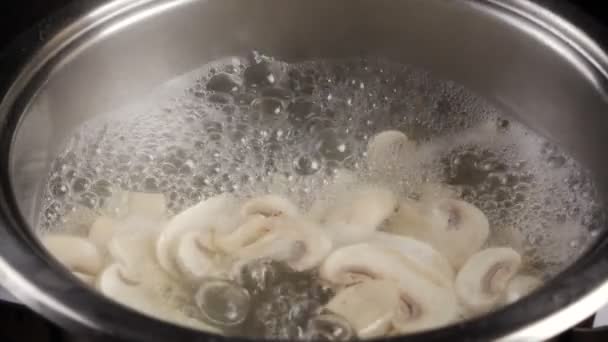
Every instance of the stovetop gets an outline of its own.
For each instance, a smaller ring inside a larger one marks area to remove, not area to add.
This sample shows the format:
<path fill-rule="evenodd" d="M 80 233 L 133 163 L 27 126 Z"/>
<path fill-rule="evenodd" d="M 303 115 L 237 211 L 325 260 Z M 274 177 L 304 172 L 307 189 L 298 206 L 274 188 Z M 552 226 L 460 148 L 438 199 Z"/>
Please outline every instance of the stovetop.
<path fill-rule="evenodd" d="M 82 341 L 82 339 L 70 336 L 64 331 L 28 309 L 19 303 L 0 288 L 0 342 L 20 342 L 24 341 L 41 342 L 67 342 Z M 52 13 L 77 0 L 0 0 L 0 51 L 19 35 Z M 580 331 L 592 327 L 594 321 L 593 317 L 588 319 L 579 325 L 579 331 L 573 329 L 551 341 L 566 342 L 591 342 L 608 341 L 608 307 L 596 315 L 595 325 L 606 326 L 606 331 L 601 334 L 579 334 Z M 602 10 L 606 0 L 538 0 L 549 2 L 557 2 L 568 1 L 577 6 L 599 21 L 608 26 L 608 11 Z"/>

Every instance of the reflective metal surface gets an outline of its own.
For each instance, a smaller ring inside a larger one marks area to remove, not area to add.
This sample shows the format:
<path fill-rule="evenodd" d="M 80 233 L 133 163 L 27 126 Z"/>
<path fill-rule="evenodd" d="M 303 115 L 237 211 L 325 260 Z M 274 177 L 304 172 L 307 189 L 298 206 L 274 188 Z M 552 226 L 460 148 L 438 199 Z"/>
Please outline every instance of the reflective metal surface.
<path fill-rule="evenodd" d="M 60 142 L 81 122 L 125 104 L 163 82 L 217 57 L 244 52 L 255 48 L 286 60 L 361 55 L 380 55 L 394 60 L 427 68 L 436 76 L 451 79 L 470 88 L 563 147 L 595 173 L 602 189 L 606 189 L 608 169 L 604 148 L 608 143 L 608 60 L 603 49 L 571 22 L 547 8 L 527 0 L 405 0 L 337 0 L 333 1 L 235 0 L 118 0 L 101 5 L 99 1 L 88 1 L 69 14 L 77 19 L 59 29 L 32 55 L 28 47 L 10 53 L 2 67 L 20 71 L 2 84 L 0 162 L 0 282 L 24 303 L 64 326 L 124 340 L 160 341 L 165 340 L 205 340 L 205 334 L 154 320 L 112 303 L 76 281 L 43 251 L 31 232 L 39 185 Z M 592 250 L 533 296 L 487 316 L 445 328 L 408 336 L 408 341 L 462 340 L 481 341 L 496 339 L 515 341 L 534 341 L 548 338 L 586 318 L 608 301 L 608 236 L 602 236 Z"/>

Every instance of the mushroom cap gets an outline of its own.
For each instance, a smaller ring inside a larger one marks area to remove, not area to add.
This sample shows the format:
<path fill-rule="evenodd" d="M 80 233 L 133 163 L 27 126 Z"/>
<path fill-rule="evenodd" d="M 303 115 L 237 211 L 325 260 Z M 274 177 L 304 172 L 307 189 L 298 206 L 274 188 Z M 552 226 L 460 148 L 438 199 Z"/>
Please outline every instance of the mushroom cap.
<path fill-rule="evenodd" d="M 240 220 L 239 215 L 234 215 L 238 202 L 233 196 L 227 195 L 220 195 L 205 200 L 173 217 L 166 226 L 160 233 L 156 242 L 156 256 L 161 267 L 167 272 L 173 275 L 177 274 L 177 267 L 174 258 L 179 241 L 179 238 L 189 231 L 201 231 L 230 232 L 235 228 Z"/>
<path fill-rule="evenodd" d="M 313 222 L 301 217 L 294 217 L 281 216 L 277 217 L 269 218 L 263 223 L 268 229 L 267 234 L 257 240 L 253 243 L 243 248 L 236 253 L 235 257 L 243 262 L 247 262 L 255 259 L 266 258 L 285 262 L 292 268 L 297 271 L 302 271 L 310 269 L 319 265 L 332 249 L 332 243 L 321 228 Z"/>
<path fill-rule="evenodd" d="M 400 298 L 400 292 L 396 282 L 385 280 L 368 280 L 349 287 L 339 292 L 330 301 L 325 308 L 332 312 L 344 317 L 351 325 L 357 334 L 359 338 L 370 338 L 383 336 L 390 330 L 393 319 L 398 309 Z"/>
<path fill-rule="evenodd" d="M 246 217 L 244 222 L 233 231 L 224 235 L 219 235 L 213 234 L 213 246 L 225 253 L 232 254 L 257 242 L 275 229 L 275 225 L 272 224 L 272 219 L 260 214 L 257 214 Z"/>
<path fill-rule="evenodd" d="M 97 280 L 96 286 L 102 294 L 117 302 L 137 311 L 155 318 L 181 325 L 215 333 L 221 333 L 220 330 L 201 321 L 187 316 L 177 308 L 169 304 L 169 302 L 162 299 L 161 292 L 164 287 L 159 287 L 158 278 L 152 276 L 148 274 L 140 274 L 136 275 L 131 273 L 118 263 L 114 263 L 104 269 Z"/>
<path fill-rule="evenodd" d="M 105 249 L 107 245 L 114 235 L 119 228 L 119 222 L 112 218 L 105 216 L 99 216 L 93 223 L 90 228 L 88 234 L 88 239 L 97 245 L 101 249 Z"/>
<path fill-rule="evenodd" d="M 464 201 L 453 199 L 445 199 L 426 203 L 418 203 L 411 201 L 403 201 L 400 205 L 397 213 L 390 218 L 387 226 L 387 230 L 412 237 L 429 243 L 436 249 L 447 257 L 448 261 L 453 265 L 455 269 L 459 269 L 468 259 L 472 255 L 480 249 L 487 240 L 489 233 L 489 222 L 483 212 L 473 205 Z"/>
<path fill-rule="evenodd" d="M 415 144 L 402 132 L 395 130 L 387 130 L 377 134 L 370 139 L 367 150 L 367 160 L 370 167 L 374 169 L 380 169 L 385 168 L 389 165 L 392 165 L 401 160 L 400 156 L 411 154 L 415 149 Z"/>
<path fill-rule="evenodd" d="M 542 286 L 542 281 L 540 278 L 530 275 L 518 274 L 513 277 L 509 282 L 504 295 L 504 303 L 509 304 L 513 303 L 517 301 L 523 297 L 529 294 L 541 286 Z"/>
<path fill-rule="evenodd" d="M 329 255 L 320 267 L 319 273 L 322 278 L 336 284 L 347 286 L 373 279 L 382 279 L 396 281 L 400 291 L 400 307 L 393 321 L 394 327 L 401 333 L 424 330 L 436 327 L 450 323 L 458 316 L 459 310 L 455 295 L 452 289 L 437 285 L 413 269 L 396 253 L 391 253 L 371 244 L 362 243 L 340 248 Z"/>
<path fill-rule="evenodd" d="M 393 214 L 397 204 L 396 196 L 390 191 L 380 187 L 369 185 L 359 185 L 358 187 L 344 191 L 338 195 L 333 203 L 326 207 L 320 218 L 322 225 L 326 227 L 328 233 L 336 245 L 345 245 L 364 241 L 371 237 L 373 234 L 385 220 Z"/>
<path fill-rule="evenodd" d="M 272 216 L 278 216 L 283 215 L 294 216 L 298 215 L 298 208 L 290 201 L 284 197 L 270 194 L 253 198 L 245 202 L 242 207 L 241 212 L 243 216 L 258 215 L 262 215 L 267 217 Z"/>
<path fill-rule="evenodd" d="M 488 311 L 498 304 L 506 289 L 510 281 L 518 271 L 521 265 L 521 256 L 514 249 L 503 247 L 485 249 L 473 255 L 460 270 L 457 275 L 455 285 L 456 292 L 462 302 L 467 308 L 476 313 Z"/>
<path fill-rule="evenodd" d="M 90 275 L 94 275 L 98 274 L 103 266 L 103 260 L 100 252 L 95 244 L 81 237 L 58 234 L 50 234 L 42 237 L 42 243 L 49 252 L 53 256 L 70 270 L 76 272 Z"/>
<path fill-rule="evenodd" d="M 385 249 L 390 249 L 400 254 L 412 268 L 431 280 L 438 285 L 446 287 L 452 287 L 455 279 L 455 273 L 451 265 L 445 257 L 428 244 L 408 237 L 382 232 L 377 232 L 373 237 L 370 242 L 371 243 Z"/>
<path fill-rule="evenodd" d="M 210 244 L 204 233 L 194 232 L 189 232 L 180 239 L 175 258 L 178 267 L 182 275 L 192 282 L 199 282 L 205 278 L 214 276 L 220 273 L 220 269 L 216 263 L 217 256 L 215 251 L 209 247 Z"/>

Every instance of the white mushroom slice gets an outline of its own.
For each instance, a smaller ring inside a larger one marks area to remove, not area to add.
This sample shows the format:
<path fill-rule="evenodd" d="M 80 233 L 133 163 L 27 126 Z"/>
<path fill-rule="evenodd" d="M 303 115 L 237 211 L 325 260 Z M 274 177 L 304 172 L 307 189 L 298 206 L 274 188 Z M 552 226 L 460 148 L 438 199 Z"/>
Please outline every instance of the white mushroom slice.
<path fill-rule="evenodd" d="M 294 216 L 298 214 L 298 208 L 290 201 L 284 197 L 276 195 L 266 195 L 253 198 L 244 203 L 241 212 L 243 216 L 258 215 L 262 215 L 267 217 L 272 216 L 279 216 L 283 215 Z"/>
<path fill-rule="evenodd" d="M 220 195 L 208 199 L 180 213 L 171 219 L 164 230 L 160 233 L 156 245 L 156 255 L 159 263 L 163 269 L 173 275 L 177 275 L 176 265 L 174 258 L 179 240 L 179 238 L 189 231 L 201 231 L 228 232 L 236 228 L 237 224 L 240 219 L 238 215 L 234 215 L 238 204 L 236 199 L 229 195 Z"/>
<path fill-rule="evenodd" d="M 458 317 L 459 309 L 455 295 L 452 289 L 437 285 L 411 268 L 398 254 L 385 251 L 378 247 L 367 243 L 363 243 L 340 248 L 329 255 L 320 267 L 320 276 L 325 279 L 335 284 L 350 285 L 373 279 L 383 279 L 395 281 L 400 289 L 400 303 L 397 313 L 393 319 L 393 325 L 398 332 L 403 333 L 424 330 L 444 325 L 449 323 Z"/>
<path fill-rule="evenodd" d="M 529 294 L 542 285 L 542 281 L 538 278 L 534 276 L 528 275 L 515 275 L 510 281 L 506 289 L 504 297 L 504 303 L 509 304 L 513 303 L 517 301 L 523 297 Z"/>
<path fill-rule="evenodd" d="M 399 131 L 393 130 L 387 130 L 375 135 L 369 142 L 367 150 L 367 156 L 368 164 L 373 168 L 384 168 L 388 165 L 393 164 L 395 160 L 401 160 L 400 156 L 413 153 L 415 149 L 415 144 L 409 140 L 405 134 Z"/>
<path fill-rule="evenodd" d="M 151 219 L 158 219 L 163 218 L 166 214 L 166 201 L 164 195 L 161 193 L 152 193 L 130 192 L 128 195 L 128 212 L 130 216 L 139 216 Z"/>
<path fill-rule="evenodd" d="M 411 238 L 383 232 L 377 232 L 369 242 L 384 249 L 394 250 L 399 253 L 407 261 L 410 266 L 421 274 L 439 285 L 447 287 L 451 287 L 454 281 L 455 275 L 453 268 L 446 258 L 438 252 L 431 246 L 423 242 Z"/>
<path fill-rule="evenodd" d="M 233 253 L 253 244 L 271 232 L 275 228 L 271 224 L 271 220 L 264 216 L 260 215 L 255 215 L 249 217 L 245 222 L 232 232 L 223 236 L 213 236 L 213 245 L 218 249 L 225 253 Z"/>
<path fill-rule="evenodd" d="M 471 257 L 457 274 L 455 286 L 456 292 L 463 303 L 467 308 L 476 313 L 488 311 L 495 306 L 503 295 L 511 279 L 518 271 L 521 265 L 521 256 L 512 248 L 489 248 L 481 251 L 475 254 Z"/>
<path fill-rule="evenodd" d="M 370 338 L 383 336 L 391 329 L 392 321 L 398 309 L 400 300 L 400 292 L 396 283 L 391 281 L 383 280 L 370 280 L 349 287 L 341 291 L 326 305 L 326 309 L 345 318 L 353 328 L 357 334 L 359 338 Z"/>
<path fill-rule="evenodd" d="M 42 243 L 50 253 L 69 269 L 72 271 L 92 275 L 97 275 L 103 266 L 103 262 L 101 254 L 96 246 L 86 239 L 74 236 L 62 235 L 47 235 L 42 238 Z"/>
<path fill-rule="evenodd" d="M 298 217 L 294 218 L 281 216 L 269 220 L 263 223 L 264 227 L 269 227 L 269 233 L 264 236 L 257 241 L 247 246 L 236 253 L 235 256 L 242 261 L 239 265 L 254 259 L 267 258 L 282 261 L 286 263 L 292 268 L 297 271 L 302 271 L 307 270 L 319 265 L 332 249 L 332 242 L 326 235 L 323 230 L 314 223 Z"/>
<path fill-rule="evenodd" d="M 321 222 L 326 228 L 328 233 L 336 244 L 342 245 L 364 241 L 369 238 L 390 215 L 394 213 L 397 203 L 396 196 L 389 190 L 369 185 L 348 191 L 344 191 L 336 200 L 334 204 L 327 207 L 321 218 Z"/>
<path fill-rule="evenodd" d="M 160 294 L 153 291 L 140 276 L 135 276 L 127 271 L 119 264 L 112 264 L 103 271 L 97 281 L 97 287 L 101 293 L 114 300 L 135 310 L 153 317 L 175 323 L 189 326 L 216 333 L 219 333 L 219 330 L 202 322 L 194 320 L 186 316 L 178 310 L 170 307 L 162 301 Z"/>
<path fill-rule="evenodd" d="M 99 216 L 94 222 L 90 228 L 88 235 L 88 239 L 94 243 L 100 248 L 106 248 L 107 245 L 119 228 L 118 227 L 119 223 L 114 219 L 104 216 Z"/>
<path fill-rule="evenodd" d="M 210 238 L 206 233 L 190 232 L 181 238 L 179 242 L 175 258 L 178 267 L 182 274 L 192 282 L 198 282 L 207 277 L 213 277 L 219 273 L 218 266 L 216 265 L 217 253 L 210 247 L 211 243 Z"/>
<path fill-rule="evenodd" d="M 482 211 L 473 205 L 460 200 L 450 199 L 443 199 L 426 206 L 412 201 L 403 201 L 399 206 L 397 213 L 390 218 L 386 227 L 388 231 L 412 237 L 429 243 L 440 252 L 444 254 L 455 269 L 459 269 L 469 257 L 479 250 L 487 240 L 489 233 L 489 223 Z"/>
<path fill-rule="evenodd" d="M 148 223 L 144 221 L 137 225 L 133 222 L 131 227 L 115 235 L 108 244 L 108 250 L 111 257 L 118 262 L 127 268 L 128 271 L 133 272 L 137 270 L 143 271 L 144 267 L 151 265 L 156 265 L 154 246 L 155 241 L 159 228 L 152 223 Z"/>

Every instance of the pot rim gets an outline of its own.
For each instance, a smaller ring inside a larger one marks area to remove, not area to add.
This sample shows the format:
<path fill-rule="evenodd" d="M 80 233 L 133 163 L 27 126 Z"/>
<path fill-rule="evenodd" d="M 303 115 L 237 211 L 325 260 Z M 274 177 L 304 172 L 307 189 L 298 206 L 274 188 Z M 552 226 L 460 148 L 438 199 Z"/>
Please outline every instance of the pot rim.
<path fill-rule="evenodd" d="M 211 338 L 209 334 L 154 319 L 115 303 L 79 282 L 46 252 L 29 228 L 17 205 L 11 184 L 10 152 L 16 128 L 32 97 L 52 72 L 57 57 L 86 43 L 87 36 L 109 23 L 119 22 L 144 11 L 157 14 L 174 6 L 184 5 L 194 0 L 116 0 L 112 1 L 88 0 L 69 7 L 61 14 L 69 20 L 56 22 L 45 28 L 48 32 L 54 32 L 39 46 L 33 46 L 30 41 L 34 37 L 38 38 L 38 31 L 24 35 L 1 60 L 0 75 L 0 119 L 5 124 L 0 136 L 0 154 L 4 158 L 0 168 L 0 281 L 19 300 L 46 317 L 66 327 L 127 340 L 163 341 L 168 339 L 202 341 Z M 471 341 L 503 340 L 512 341 L 543 340 L 554 336 L 583 320 L 608 302 L 608 233 L 603 233 L 596 244 L 583 256 L 535 293 L 514 305 L 510 305 L 484 316 L 433 330 L 407 335 L 408 341 L 460 340 L 464 337 Z M 601 46 L 580 28 L 596 32 L 599 26 L 582 14 L 577 14 L 570 6 L 551 7 L 544 1 L 518 0 L 464 0 L 469 6 L 479 6 L 488 11 L 498 11 L 500 16 L 508 16 L 525 21 L 537 28 L 539 33 L 557 38 L 580 59 L 590 65 L 598 81 L 595 85 L 606 93 L 608 89 L 608 58 Z M 561 14 L 569 13 L 567 21 Z"/>

